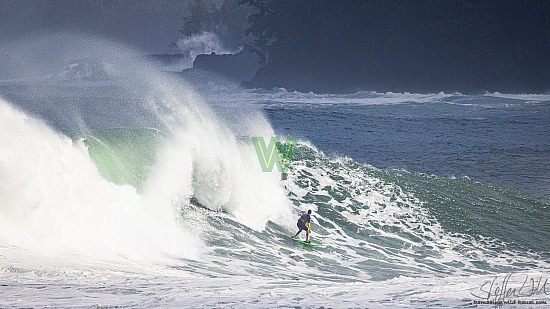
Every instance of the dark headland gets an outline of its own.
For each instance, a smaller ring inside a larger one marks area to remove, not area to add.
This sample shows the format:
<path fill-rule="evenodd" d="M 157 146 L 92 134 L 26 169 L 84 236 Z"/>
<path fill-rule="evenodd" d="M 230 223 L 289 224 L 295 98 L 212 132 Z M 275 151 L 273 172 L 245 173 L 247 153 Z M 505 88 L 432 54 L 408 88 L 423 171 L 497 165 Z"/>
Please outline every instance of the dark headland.
<path fill-rule="evenodd" d="M 250 23 L 247 32 L 254 37 L 254 43 L 248 46 L 263 59 L 265 64 L 245 86 L 266 88 L 279 87 L 306 92 L 335 93 L 365 90 L 404 92 L 455 92 L 470 93 L 493 92 L 518 93 L 544 93 L 550 91 L 550 1 L 542 0 L 459 1 L 454 0 L 404 1 L 391 0 L 359 1 L 346 0 L 340 1 L 316 0 L 303 1 L 289 0 L 245 0 L 243 4 L 253 6 L 257 10 L 249 19 Z"/>

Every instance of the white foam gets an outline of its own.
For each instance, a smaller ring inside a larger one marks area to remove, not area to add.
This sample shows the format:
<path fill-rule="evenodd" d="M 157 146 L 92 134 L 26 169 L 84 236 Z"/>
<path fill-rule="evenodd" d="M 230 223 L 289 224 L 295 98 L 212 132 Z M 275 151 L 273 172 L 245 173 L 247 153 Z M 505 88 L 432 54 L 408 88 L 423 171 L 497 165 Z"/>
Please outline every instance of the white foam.
<path fill-rule="evenodd" d="M 356 225 L 358 229 L 350 232 L 362 235 L 358 239 L 334 220 L 323 216 L 316 212 L 315 217 L 330 224 L 331 229 L 316 228 L 322 230 L 322 242 L 330 247 L 339 248 L 340 265 L 354 269 L 357 263 L 369 263 L 369 254 L 356 254 L 357 250 L 365 251 L 365 242 L 368 250 L 377 253 L 372 255 L 375 260 L 401 266 L 395 268 L 416 269 L 414 273 L 437 274 L 446 270 L 455 273 L 465 273 L 488 270 L 479 269 L 472 261 L 483 261 L 495 269 L 514 261 L 521 263 L 534 263 L 542 267 L 548 263 L 534 255 L 528 257 L 505 249 L 499 256 L 487 249 L 494 240 L 488 239 L 476 239 L 468 235 L 447 232 L 437 220 L 423 205 L 422 201 L 397 185 L 373 176 L 377 174 L 375 168 L 357 164 L 344 158 L 329 158 L 310 147 L 315 154 L 313 157 L 293 162 L 286 185 L 301 203 L 302 208 L 309 203 L 304 201 L 306 194 L 328 195 L 327 187 L 337 191 L 342 185 L 350 197 L 341 201 L 331 198 L 326 207 L 340 209 L 336 212 L 347 221 Z M 302 174 L 315 180 L 314 183 L 299 179 Z M 320 251 L 319 255 L 328 258 L 336 252 L 326 254 Z M 382 242 L 369 241 L 367 237 L 374 237 Z M 360 269 L 358 279 L 366 275 Z M 298 183 L 307 184 L 307 188 L 301 188 Z M 335 181 L 331 176 L 336 176 L 342 180 Z M 460 268 L 452 265 L 458 264 L 466 265 Z M 395 244 L 401 244 L 402 248 L 396 248 Z M 313 203 L 311 208 L 317 210 Z"/>
<path fill-rule="evenodd" d="M 82 144 L 73 142 L 67 137 L 55 132 L 39 121 L 20 112 L 1 99 L 0 104 L 0 145 L 0 181 L 2 185 L 0 190 L 1 216 L 0 237 L 3 245 L 12 245 L 48 253 L 76 250 L 94 256 L 108 256 L 119 255 L 131 258 L 147 258 L 158 257 L 164 254 L 174 254 L 184 257 L 196 257 L 198 241 L 183 231 L 175 220 L 175 215 L 158 200 L 144 198 L 138 195 L 134 187 L 114 185 L 101 177 Z M 151 216 L 164 218 L 151 221 Z M 183 249 L 182 242 L 187 244 L 187 248 Z"/>
<path fill-rule="evenodd" d="M 505 94 L 497 92 L 493 93 L 488 93 L 483 96 L 491 97 L 502 98 L 518 100 L 534 102 L 539 102 L 550 101 L 550 95 L 548 94 Z"/>

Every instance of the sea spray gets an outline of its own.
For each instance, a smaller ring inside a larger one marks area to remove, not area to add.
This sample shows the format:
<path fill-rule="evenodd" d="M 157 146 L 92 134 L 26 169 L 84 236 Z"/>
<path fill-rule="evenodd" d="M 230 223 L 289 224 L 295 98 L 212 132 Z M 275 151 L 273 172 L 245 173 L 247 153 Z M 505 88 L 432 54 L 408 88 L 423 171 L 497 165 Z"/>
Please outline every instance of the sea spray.
<path fill-rule="evenodd" d="M 288 225 L 292 217 L 290 204 L 279 181 L 281 174 L 270 174 L 262 173 L 252 144 L 241 142 L 233 132 L 235 125 L 230 126 L 212 110 L 202 99 L 183 84 L 181 80 L 160 74 L 149 74 L 147 81 L 146 105 L 162 123 L 161 127 L 166 131 L 167 139 L 159 147 L 157 160 L 158 164 L 151 169 L 152 180 L 146 182 L 145 191 L 166 190 L 158 185 L 171 179 L 168 175 L 175 177 L 180 184 L 172 189 L 180 188 L 188 193 L 179 196 L 186 201 L 193 197 L 204 207 L 217 211 L 225 211 L 234 216 L 240 223 L 257 230 L 262 230 L 269 220 L 279 224 Z M 243 130 L 257 130 L 263 132 L 270 130 L 262 126 L 258 128 L 244 125 L 237 130 L 242 134 Z M 180 170 L 184 176 L 175 176 L 173 170 Z M 236 114 L 241 119 L 251 114 Z M 261 120 L 249 120 L 261 124 Z M 184 172 L 180 166 L 187 166 Z M 173 191 L 171 195 L 180 193 Z M 256 116 L 263 117 L 260 113 Z"/>
<path fill-rule="evenodd" d="M 280 175 L 262 173 L 252 145 L 240 142 L 227 124 L 214 113 L 200 97 L 192 92 L 182 80 L 161 73 L 130 49 L 96 38 L 57 34 L 51 37 L 59 54 L 54 63 L 32 70 L 20 69 L 25 75 L 32 71 L 34 75 L 28 79 L 33 86 L 30 99 L 16 95 L 10 98 L 10 103 L 3 101 L 3 132 L 2 193 L 0 200 L 4 213 L 16 213 L 15 218 L 2 217 L 7 222 L 0 237 L 8 244 L 41 251 L 77 251 L 92 255 L 117 255 L 129 258 L 146 258 L 165 255 L 184 258 L 196 257 L 201 248 L 201 230 L 187 229 L 181 213 L 193 201 L 207 209 L 226 212 L 242 224 L 256 230 L 263 230 L 269 221 L 292 227 L 291 205 L 279 181 Z M 108 63 L 87 68 L 109 67 L 109 74 L 73 74 L 71 79 L 59 79 L 56 70 L 68 67 L 61 65 L 63 59 L 70 63 L 79 58 L 86 62 Z M 133 134 L 145 130 L 158 132 L 152 140 L 145 142 Z M 115 136 L 124 131 L 131 143 L 143 143 L 138 147 L 119 147 L 126 140 Z M 21 44 L 46 47 L 53 43 L 42 37 L 36 42 Z M 271 132 L 265 120 L 250 119 L 252 123 L 263 123 L 258 132 Z M 65 41 L 67 46 L 79 45 L 74 51 L 63 49 Z M 20 107 L 21 111 L 12 107 L 11 102 Z M 30 58 L 29 64 L 41 63 Z M 25 137 L 17 143 L 19 133 Z M 201 214 L 198 220 L 209 220 Z"/>

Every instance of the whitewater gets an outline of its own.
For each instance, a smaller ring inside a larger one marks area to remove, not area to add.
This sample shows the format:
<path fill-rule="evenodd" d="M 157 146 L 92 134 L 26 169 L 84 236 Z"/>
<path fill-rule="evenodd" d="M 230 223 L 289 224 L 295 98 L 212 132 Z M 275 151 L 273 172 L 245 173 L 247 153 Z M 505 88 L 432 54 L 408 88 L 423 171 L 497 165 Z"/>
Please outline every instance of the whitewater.
<path fill-rule="evenodd" d="M 103 39 L 72 34 L 52 34 L 0 47 L 13 60 L 0 87 L 0 307 L 42 307 L 109 308 L 117 307 L 222 308 L 383 308 L 468 307 L 483 306 L 479 302 L 508 303 L 507 308 L 543 307 L 550 299 L 549 271 L 550 141 L 547 134 L 550 115 L 549 95 L 510 95 L 497 93 L 481 95 L 358 92 L 354 94 L 322 94 L 291 92 L 284 89 L 245 89 L 209 72 L 162 72 L 137 51 Z M 284 173 L 262 171 L 251 137 L 298 137 L 289 169 Z M 327 248 L 306 248 L 288 237 L 295 234 L 298 215 L 309 208 L 313 211 L 312 238 Z M 515 293 L 499 293 L 499 289 L 514 289 Z"/>

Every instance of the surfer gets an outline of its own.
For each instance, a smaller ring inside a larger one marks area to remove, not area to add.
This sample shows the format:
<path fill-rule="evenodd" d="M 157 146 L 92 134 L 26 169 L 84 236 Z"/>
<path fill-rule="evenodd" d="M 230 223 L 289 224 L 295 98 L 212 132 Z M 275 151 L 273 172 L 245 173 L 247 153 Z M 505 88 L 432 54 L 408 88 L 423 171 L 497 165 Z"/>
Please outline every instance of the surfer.
<path fill-rule="evenodd" d="M 306 231 L 306 242 L 310 243 L 309 239 L 309 235 L 311 231 L 311 226 L 310 222 L 311 218 L 310 216 L 312 212 L 311 210 L 307 210 L 309 211 L 303 213 L 297 222 L 297 226 L 300 230 L 291 238 L 296 238 L 301 232 L 302 230 Z"/>

